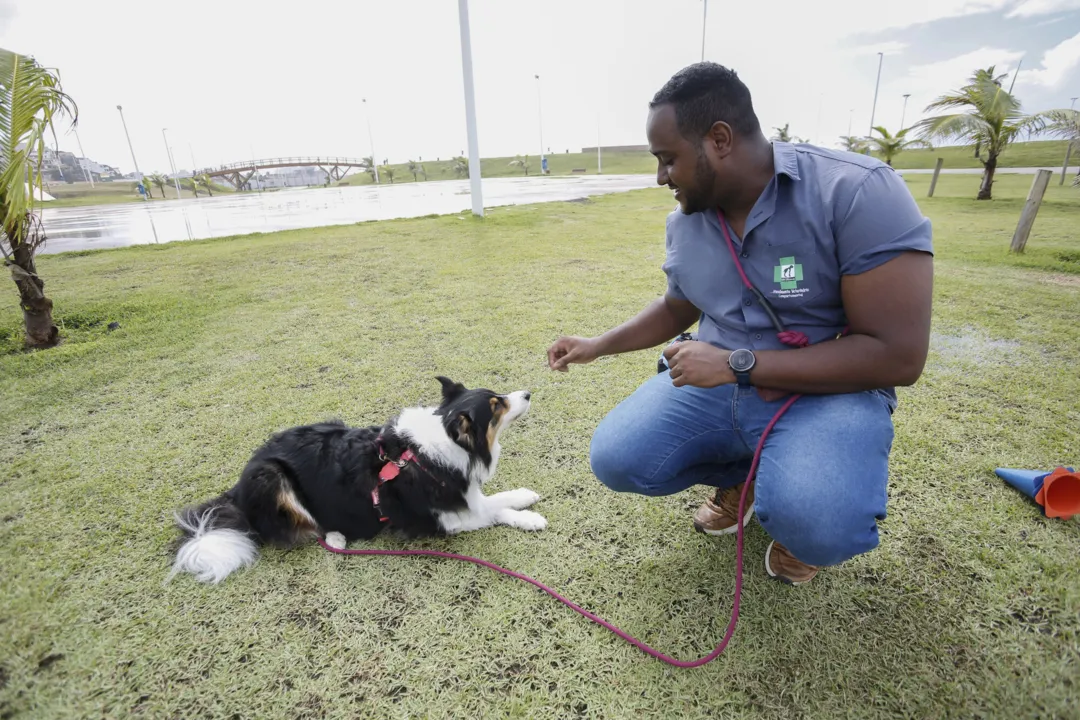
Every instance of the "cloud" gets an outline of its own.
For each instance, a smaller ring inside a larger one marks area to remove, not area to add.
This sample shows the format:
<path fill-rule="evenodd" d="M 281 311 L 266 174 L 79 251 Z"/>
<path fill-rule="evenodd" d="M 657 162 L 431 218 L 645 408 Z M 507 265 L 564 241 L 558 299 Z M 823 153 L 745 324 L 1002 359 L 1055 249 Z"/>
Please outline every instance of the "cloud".
<path fill-rule="evenodd" d="M 1044 52 L 1039 68 L 1021 71 L 1019 82 L 1028 83 L 1050 88 L 1058 86 L 1073 69 L 1080 65 L 1080 32 Z"/>
<path fill-rule="evenodd" d="M 1032 17 L 1070 10 L 1080 9 L 1080 0 L 1024 0 L 1006 14 L 1006 18 L 1025 18 Z"/>

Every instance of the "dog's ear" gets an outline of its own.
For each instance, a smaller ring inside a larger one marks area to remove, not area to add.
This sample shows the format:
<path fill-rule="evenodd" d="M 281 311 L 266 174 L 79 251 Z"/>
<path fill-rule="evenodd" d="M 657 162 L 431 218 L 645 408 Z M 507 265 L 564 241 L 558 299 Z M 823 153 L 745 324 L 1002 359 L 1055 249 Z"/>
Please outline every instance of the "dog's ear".
<path fill-rule="evenodd" d="M 461 412 L 451 421 L 449 429 L 449 435 L 454 441 L 471 449 L 473 448 L 474 444 L 471 432 L 472 426 L 472 420 L 470 412 Z"/>
<path fill-rule="evenodd" d="M 455 382 L 444 376 L 437 376 L 436 378 L 441 383 L 442 389 L 442 393 L 444 401 L 451 401 L 466 390 L 462 384 Z"/>

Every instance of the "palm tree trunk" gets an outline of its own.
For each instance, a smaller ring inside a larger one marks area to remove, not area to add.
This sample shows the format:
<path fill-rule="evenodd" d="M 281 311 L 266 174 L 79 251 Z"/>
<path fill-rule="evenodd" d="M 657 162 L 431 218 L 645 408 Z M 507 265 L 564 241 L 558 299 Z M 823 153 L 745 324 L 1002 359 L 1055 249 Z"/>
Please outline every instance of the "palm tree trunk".
<path fill-rule="evenodd" d="M 992 199 L 992 187 L 997 161 L 997 154 L 989 154 L 987 159 L 984 163 L 984 172 L 979 191 L 977 196 L 977 200 L 988 200 Z"/>
<path fill-rule="evenodd" d="M 51 313 L 53 304 L 43 293 L 44 282 L 37 276 L 32 252 L 25 242 L 13 241 L 9 236 L 9 244 L 13 249 L 11 259 L 8 263 L 12 277 L 18 289 L 20 297 L 20 306 L 23 311 L 27 346 L 42 348 L 54 346 L 58 341 L 58 329 L 53 322 Z"/>

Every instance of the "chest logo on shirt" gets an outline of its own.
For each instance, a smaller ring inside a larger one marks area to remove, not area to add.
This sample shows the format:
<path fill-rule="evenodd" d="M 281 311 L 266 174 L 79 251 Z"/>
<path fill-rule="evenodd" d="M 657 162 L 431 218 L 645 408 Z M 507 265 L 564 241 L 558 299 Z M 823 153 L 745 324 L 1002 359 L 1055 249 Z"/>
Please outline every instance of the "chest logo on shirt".
<path fill-rule="evenodd" d="M 797 263 L 794 256 L 779 258 L 779 264 L 774 267 L 774 282 L 779 284 L 781 290 L 799 290 L 798 283 L 803 280 L 803 269 L 801 264 Z"/>

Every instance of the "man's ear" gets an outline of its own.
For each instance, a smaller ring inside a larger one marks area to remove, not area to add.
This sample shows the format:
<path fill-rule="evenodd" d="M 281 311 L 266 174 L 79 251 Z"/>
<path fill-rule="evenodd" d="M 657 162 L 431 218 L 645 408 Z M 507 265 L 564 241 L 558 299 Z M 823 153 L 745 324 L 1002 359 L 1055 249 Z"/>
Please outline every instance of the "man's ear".
<path fill-rule="evenodd" d="M 450 424 L 449 435 L 454 441 L 471 449 L 474 445 L 471 433 L 472 425 L 472 420 L 471 415 L 467 412 L 460 412 Z"/>
<path fill-rule="evenodd" d="M 455 382 L 444 376 L 437 376 L 437 380 L 441 383 L 442 389 L 442 393 L 444 401 L 451 401 L 467 389 L 462 384 Z"/>

